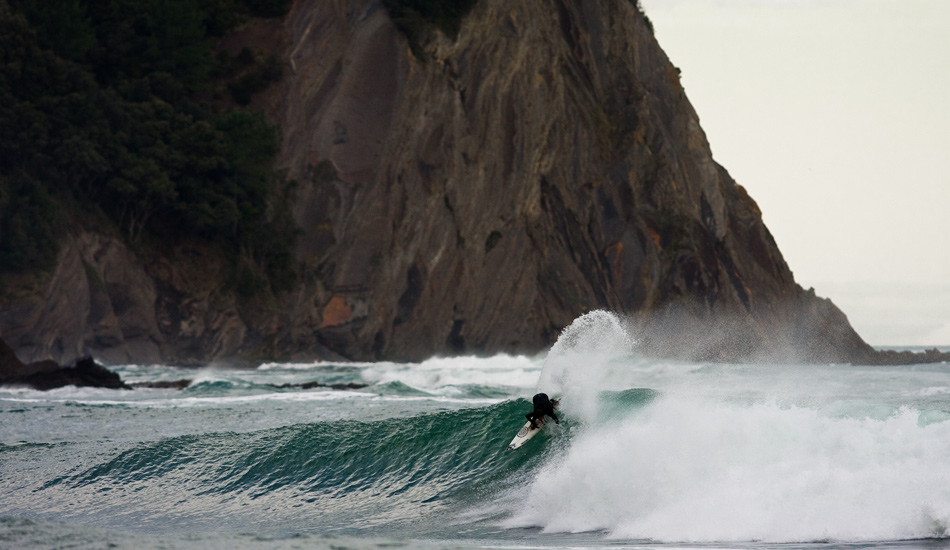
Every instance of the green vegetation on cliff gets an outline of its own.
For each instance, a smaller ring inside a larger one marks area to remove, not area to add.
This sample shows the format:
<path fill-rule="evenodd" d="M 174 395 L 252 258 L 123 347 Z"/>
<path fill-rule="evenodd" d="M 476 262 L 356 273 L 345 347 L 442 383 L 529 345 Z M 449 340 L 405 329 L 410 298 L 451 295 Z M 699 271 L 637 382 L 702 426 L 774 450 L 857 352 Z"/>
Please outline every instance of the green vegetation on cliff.
<path fill-rule="evenodd" d="M 130 241 L 145 246 L 170 246 L 187 241 L 204 243 L 233 259 L 235 265 L 249 265 L 277 288 L 292 282 L 291 248 L 296 230 L 288 219 L 272 165 L 278 146 L 276 133 L 260 113 L 239 108 L 281 74 L 275 59 L 260 60 L 249 50 L 234 58 L 214 52 L 215 41 L 249 15 L 274 16 L 285 13 L 290 0 L 0 0 L 0 273 L 47 268 L 55 261 L 58 240 L 79 215 L 108 220 Z"/>

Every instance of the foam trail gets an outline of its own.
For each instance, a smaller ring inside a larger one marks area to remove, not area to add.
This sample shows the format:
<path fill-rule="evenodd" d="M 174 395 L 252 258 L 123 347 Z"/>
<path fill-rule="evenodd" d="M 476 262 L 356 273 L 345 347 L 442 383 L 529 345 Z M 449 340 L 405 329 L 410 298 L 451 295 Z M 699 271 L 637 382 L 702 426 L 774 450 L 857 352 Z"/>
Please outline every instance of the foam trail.
<path fill-rule="evenodd" d="M 547 532 L 607 531 L 613 537 L 683 542 L 761 541 L 778 542 L 833 540 L 896 540 L 946 536 L 950 525 L 950 469 L 946 469 L 946 457 L 950 455 L 950 422 L 926 424 L 917 411 L 905 408 L 885 419 L 828 417 L 813 409 L 779 406 L 773 402 L 740 405 L 664 396 L 639 412 L 611 424 L 591 427 L 573 438 L 568 448 L 540 470 L 505 527 L 540 526 Z"/>
<path fill-rule="evenodd" d="M 563 330 L 547 357 L 539 378 L 538 389 L 553 396 L 560 396 L 562 400 L 561 407 L 567 415 L 584 423 L 592 423 L 596 417 L 598 409 L 598 394 L 605 389 L 624 389 L 610 387 L 611 372 L 615 367 L 630 368 L 629 356 L 634 344 L 620 317 L 609 312 L 597 310 L 586 314 L 576 319 Z M 627 365 L 618 365 L 618 360 L 628 358 Z"/>

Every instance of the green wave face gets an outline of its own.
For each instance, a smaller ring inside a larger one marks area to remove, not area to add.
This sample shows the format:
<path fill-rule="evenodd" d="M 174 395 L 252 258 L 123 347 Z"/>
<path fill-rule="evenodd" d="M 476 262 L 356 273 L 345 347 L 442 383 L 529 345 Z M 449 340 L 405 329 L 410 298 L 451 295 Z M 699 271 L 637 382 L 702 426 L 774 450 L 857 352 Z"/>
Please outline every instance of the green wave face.
<path fill-rule="evenodd" d="M 224 432 L 166 438 L 139 444 L 44 482 L 35 492 L 51 501 L 70 501 L 80 504 L 84 515 L 127 518 L 132 523 L 145 526 L 168 521 L 247 526 L 327 532 L 362 533 L 380 529 L 395 530 L 442 515 L 441 525 L 461 512 L 506 498 L 513 488 L 525 487 L 543 465 L 569 446 L 572 435 L 569 417 L 557 427 L 553 423 L 521 449 L 509 452 L 507 446 L 524 421 L 524 414 L 532 409 L 529 400 L 515 399 L 485 407 L 476 407 L 368 422 L 349 420 L 303 424 L 246 433 Z M 647 389 L 602 393 L 601 402 L 604 419 L 618 418 L 649 403 L 656 394 Z"/>
<path fill-rule="evenodd" d="M 143 525 L 168 519 L 199 522 L 212 521 L 245 525 L 260 523 L 327 532 L 361 532 L 382 527 L 393 529 L 433 514 L 453 515 L 459 510 L 499 496 L 519 482 L 530 478 L 534 470 L 553 452 L 552 437 L 542 435 L 514 453 L 505 448 L 522 423 L 531 403 L 521 399 L 488 406 L 371 422 L 346 421 L 305 424 L 249 433 L 222 433 L 176 437 L 140 444 L 87 468 L 47 481 L 37 491 L 52 500 L 67 499 L 81 504 L 84 514 L 109 517 L 119 513 Z"/>

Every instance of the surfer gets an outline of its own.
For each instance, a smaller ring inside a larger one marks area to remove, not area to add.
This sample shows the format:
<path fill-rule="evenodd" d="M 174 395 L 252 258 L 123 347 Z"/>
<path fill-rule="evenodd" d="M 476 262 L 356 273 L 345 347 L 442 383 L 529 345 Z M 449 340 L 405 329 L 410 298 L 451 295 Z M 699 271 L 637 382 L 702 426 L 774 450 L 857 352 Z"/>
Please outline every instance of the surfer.
<path fill-rule="evenodd" d="M 539 393 L 533 396 L 533 402 L 534 410 L 526 415 L 527 420 L 531 423 L 534 428 L 541 428 L 544 416 L 549 416 L 554 419 L 558 425 L 560 421 L 554 411 L 555 404 L 549 398 L 547 394 L 543 393 Z"/>

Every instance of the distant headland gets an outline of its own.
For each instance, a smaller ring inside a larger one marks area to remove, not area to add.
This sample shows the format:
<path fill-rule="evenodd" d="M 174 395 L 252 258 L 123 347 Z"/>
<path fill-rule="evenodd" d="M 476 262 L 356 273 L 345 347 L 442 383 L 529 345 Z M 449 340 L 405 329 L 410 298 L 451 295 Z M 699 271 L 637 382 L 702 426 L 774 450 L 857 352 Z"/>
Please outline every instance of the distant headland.
<path fill-rule="evenodd" d="M 836 305 L 797 284 L 752 198 L 714 160 L 696 114 L 638 3 L 594 0 L 541 3 L 476 0 L 458 3 L 357 0 L 206 3 L 177 18 L 161 10 L 94 12 L 82 1 L 59 13 L 40 1 L 0 2 L 0 42 L 13 60 L 1 68 L 0 95 L 8 108 L 0 125 L 0 335 L 25 362 L 63 362 L 90 355 L 107 363 L 290 360 L 308 359 L 417 360 L 435 355 L 536 353 L 548 348 L 575 318 L 597 308 L 621 313 L 646 353 L 703 360 L 887 364 L 947 360 L 947 354 L 878 352 L 862 340 Z"/>

